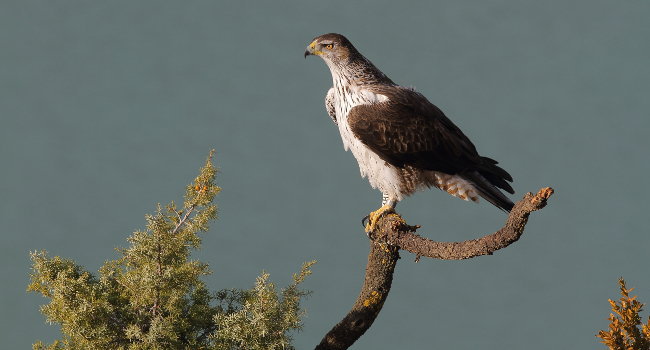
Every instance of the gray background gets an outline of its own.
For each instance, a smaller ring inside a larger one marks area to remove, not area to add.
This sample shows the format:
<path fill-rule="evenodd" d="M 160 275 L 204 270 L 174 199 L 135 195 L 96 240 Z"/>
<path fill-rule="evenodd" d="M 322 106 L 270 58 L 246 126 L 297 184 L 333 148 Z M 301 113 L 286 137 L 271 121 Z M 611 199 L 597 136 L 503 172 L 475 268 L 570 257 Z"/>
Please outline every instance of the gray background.
<path fill-rule="evenodd" d="M 368 243 L 359 219 L 379 205 L 381 195 L 360 178 L 352 155 L 343 151 L 340 138 L 324 109 L 323 98 L 332 81 L 324 63 L 318 58 L 302 59 L 304 48 L 316 35 L 334 31 L 346 34 L 360 51 L 399 84 L 414 86 L 436 104 L 470 136 L 482 154 L 496 158 L 515 178 L 516 197 L 550 184 L 557 190 L 547 209 L 533 215 L 526 233 L 518 243 L 492 256 L 457 262 L 423 260 L 417 264 L 407 252 L 397 268 L 393 289 L 379 318 L 354 349 L 475 349 L 602 349 L 593 334 L 607 326 L 608 297 L 617 297 L 616 279 L 623 275 L 644 301 L 650 302 L 648 206 L 650 75 L 650 1 L 536 1 L 532 0 L 403 2 L 393 1 L 246 2 L 202 1 L 1 1 L 0 6 L 0 224 L 1 307 L 0 338 L 5 349 L 26 349 L 35 340 L 51 341 L 59 335 L 56 327 L 46 325 L 37 307 L 47 300 L 25 292 L 29 270 L 28 251 L 45 248 L 52 254 L 72 258 L 92 271 L 117 255 L 112 247 L 124 246 L 127 235 L 144 226 L 143 214 L 153 212 L 156 203 L 179 199 L 212 147 L 217 149 L 220 218 L 204 236 L 204 249 L 196 256 L 212 266 L 214 274 L 206 279 L 211 288 L 249 287 L 263 268 L 282 286 L 305 260 L 320 260 L 305 287 L 315 291 L 304 305 L 309 310 L 304 331 L 296 335 L 296 347 L 309 350 L 344 315 L 357 295 L 363 276 Z M 437 240 L 464 240 L 494 231 L 503 223 L 504 214 L 485 203 L 474 205 L 433 190 L 412 196 L 397 208 L 411 222 L 423 225 L 422 232 Z"/>

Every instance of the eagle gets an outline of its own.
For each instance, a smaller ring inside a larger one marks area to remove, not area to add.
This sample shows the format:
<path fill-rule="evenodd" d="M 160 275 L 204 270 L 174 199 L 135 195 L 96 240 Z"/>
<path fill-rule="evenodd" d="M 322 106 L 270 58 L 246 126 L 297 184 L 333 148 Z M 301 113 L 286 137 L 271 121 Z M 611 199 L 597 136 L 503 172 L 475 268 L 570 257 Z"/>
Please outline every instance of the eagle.
<path fill-rule="evenodd" d="M 464 200 L 478 201 L 480 196 L 500 209 L 509 212 L 514 204 L 500 189 L 512 194 L 514 190 L 509 183 L 513 180 L 509 173 L 497 165 L 498 161 L 480 155 L 471 141 L 441 110 L 413 88 L 396 84 L 359 52 L 345 36 L 335 33 L 329 33 L 314 38 L 305 50 L 304 57 L 312 55 L 321 57 L 330 69 L 333 85 L 327 93 L 325 101 L 327 112 L 339 130 L 345 150 L 350 150 L 358 162 L 362 177 L 367 177 L 372 187 L 380 190 L 383 196 L 381 207 L 367 216 L 366 232 L 373 232 L 380 216 L 394 211 L 398 202 L 419 190 L 434 187 Z"/>

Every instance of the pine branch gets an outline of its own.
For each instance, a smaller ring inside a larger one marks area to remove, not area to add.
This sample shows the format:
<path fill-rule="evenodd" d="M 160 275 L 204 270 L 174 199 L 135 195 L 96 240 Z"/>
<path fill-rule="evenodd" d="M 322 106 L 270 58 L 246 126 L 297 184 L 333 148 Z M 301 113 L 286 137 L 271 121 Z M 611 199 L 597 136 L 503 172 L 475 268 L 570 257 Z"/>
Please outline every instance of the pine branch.
<path fill-rule="evenodd" d="M 643 311 L 644 304 L 638 301 L 635 296 L 629 296 L 634 288 L 627 288 L 626 283 L 623 278 L 619 278 L 619 282 L 621 298 L 618 301 L 608 300 L 612 310 L 608 319 L 610 322 L 608 331 L 601 330 L 596 336 L 602 339 L 601 343 L 605 344 L 610 350 L 650 350 L 650 316 L 644 325 L 639 312 Z"/>
<path fill-rule="evenodd" d="M 146 215 L 147 229 L 134 232 L 128 239 L 129 248 L 118 250 L 122 255 L 119 259 L 105 262 L 96 277 L 72 260 L 56 257 L 50 258 L 44 251 L 31 253 L 33 264 L 28 290 L 41 294 L 50 301 L 40 309 L 49 322 L 61 325 L 62 339 L 49 345 L 37 341 L 32 348 L 42 350 L 98 349 L 134 349 L 291 350 L 292 332 L 301 330 L 304 311 L 299 303 L 310 293 L 301 289 L 301 283 L 311 272 L 312 262 L 304 264 L 300 272 L 294 275 L 293 283 L 279 291 L 268 279 L 268 274 L 262 274 L 252 289 L 231 289 L 211 294 L 201 278 L 210 273 L 208 265 L 191 259 L 191 253 L 201 247 L 200 233 L 208 230 L 210 221 L 216 217 L 217 208 L 213 201 L 220 189 L 215 183 L 216 170 L 212 164 L 212 151 L 193 183 L 187 186 L 182 207 L 178 210 L 173 201 L 164 208 L 158 204 L 156 214 Z"/>

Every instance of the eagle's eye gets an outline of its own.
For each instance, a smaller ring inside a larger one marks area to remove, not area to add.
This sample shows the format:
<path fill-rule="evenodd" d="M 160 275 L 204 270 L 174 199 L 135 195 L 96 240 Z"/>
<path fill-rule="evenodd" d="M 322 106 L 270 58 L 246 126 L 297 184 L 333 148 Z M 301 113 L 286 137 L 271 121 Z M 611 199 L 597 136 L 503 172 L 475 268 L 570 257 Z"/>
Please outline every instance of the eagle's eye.
<path fill-rule="evenodd" d="M 324 47 L 329 50 L 330 50 L 332 49 L 334 45 L 332 44 L 328 44 Z"/>

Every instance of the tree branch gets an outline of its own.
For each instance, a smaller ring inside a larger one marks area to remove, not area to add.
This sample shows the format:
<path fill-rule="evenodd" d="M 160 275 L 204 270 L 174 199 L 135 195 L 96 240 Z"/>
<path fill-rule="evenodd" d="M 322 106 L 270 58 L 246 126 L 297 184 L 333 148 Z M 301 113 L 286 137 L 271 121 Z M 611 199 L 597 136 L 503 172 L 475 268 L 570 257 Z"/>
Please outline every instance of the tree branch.
<path fill-rule="evenodd" d="M 360 293 L 352 308 L 346 316 L 327 333 L 315 350 L 339 350 L 346 349 L 362 336 L 373 323 L 382 308 L 390 290 L 394 271 L 399 255 L 399 248 L 371 240 L 365 279 Z"/>
<path fill-rule="evenodd" d="M 430 240 L 414 233 L 419 226 L 410 226 L 397 214 L 389 215 L 382 218 L 378 224 L 378 228 L 371 238 L 403 249 L 420 256 L 448 260 L 461 260 L 483 255 L 491 255 L 494 251 L 504 248 L 517 241 L 522 235 L 530 213 L 545 207 L 548 198 L 553 194 L 553 189 L 548 187 L 542 189 L 535 195 L 527 193 L 524 198 L 515 204 L 508 217 L 504 226 L 495 233 L 476 239 L 459 242 L 439 242 Z"/>
<path fill-rule="evenodd" d="M 172 231 L 171 234 L 176 234 L 184 223 L 185 223 L 196 207 L 196 204 L 194 204 L 189 207 L 181 219 L 179 213 L 174 210 L 179 218 L 178 222 Z"/>
<path fill-rule="evenodd" d="M 483 255 L 491 255 L 494 251 L 504 248 L 517 241 L 522 235 L 530 213 L 543 208 L 554 189 L 547 187 L 539 190 L 537 194 L 527 193 L 524 198 L 515 204 L 502 228 L 496 232 L 477 239 L 460 242 L 437 242 L 418 236 L 415 232 L 419 226 L 410 226 L 397 214 L 386 215 L 380 218 L 375 231 L 370 234 L 371 240 L 365 279 L 360 293 L 352 308 L 344 318 L 328 332 L 315 350 L 339 350 L 348 349 L 373 323 L 383 306 L 391 287 L 394 269 L 399 257 L 399 250 L 403 249 L 420 256 L 449 260 L 466 259 Z"/>

